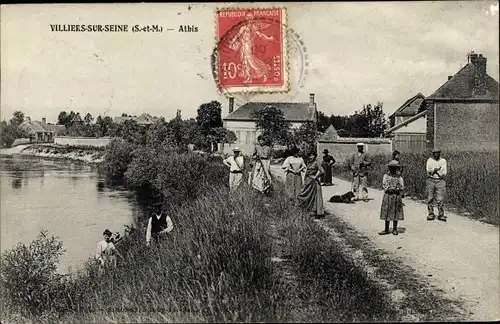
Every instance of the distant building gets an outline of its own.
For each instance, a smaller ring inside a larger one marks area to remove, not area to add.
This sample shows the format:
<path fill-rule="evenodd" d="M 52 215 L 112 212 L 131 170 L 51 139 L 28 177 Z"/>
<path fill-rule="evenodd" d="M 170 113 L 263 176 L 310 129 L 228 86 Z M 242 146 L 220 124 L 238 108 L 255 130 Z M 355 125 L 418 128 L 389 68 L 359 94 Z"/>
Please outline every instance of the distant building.
<path fill-rule="evenodd" d="M 115 123 L 121 123 L 126 121 L 127 120 L 134 120 L 140 125 L 150 125 L 154 123 L 160 119 L 161 118 L 151 116 L 151 115 L 147 113 L 144 113 L 137 117 L 130 116 L 126 116 L 114 117 L 113 119 Z"/>
<path fill-rule="evenodd" d="M 448 77 L 447 81 L 432 94 L 423 101 L 419 110 L 421 112 L 426 111 L 427 118 L 426 129 L 427 149 L 437 147 L 448 150 L 460 151 L 483 150 L 499 150 L 499 83 L 486 73 L 486 65 L 487 59 L 483 55 L 471 52 L 468 57 L 468 63 L 453 76 Z"/>
<path fill-rule="evenodd" d="M 20 128 L 24 129 L 28 133 L 30 137 L 31 142 L 40 143 L 50 143 L 54 141 L 54 137 L 59 134 L 59 132 L 66 127 L 63 125 L 55 125 L 46 123 L 46 118 L 42 118 L 42 121 L 34 121 L 29 117 L 25 117 L 24 121 L 20 124 Z"/>
<path fill-rule="evenodd" d="M 317 122 L 317 107 L 314 94 L 310 94 L 309 102 L 249 102 L 234 110 L 234 98 L 229 98 L 229 114 L 222 120 L 225 128 L 234 132 L 238 140 L 234 144 L 225 146 L 225 151 L 230 151 L 233 146 L 238 146 L 245 155 L 252 150 L 259 134 L 255 122 L 254 113 L 263 109 L 267 106 L 273 106 L 282 111 L 286 120 L 290 122 L 293 128 L 297 128 L 308 121 Z"/>
<path fill-rule="evenodd" d="M 393 138 L 393 149 L 403 152 L 414 152 L 425 151 L 427 147 L 426 136 L 426 112 L 419 112 L 420 107 L 425 98 L 425 96 L 421 93 L 418 94 L 409 99 L 391 115 L 389 116 L 390 124 L 390 128 L 385 131 L 385 136 Z"/>

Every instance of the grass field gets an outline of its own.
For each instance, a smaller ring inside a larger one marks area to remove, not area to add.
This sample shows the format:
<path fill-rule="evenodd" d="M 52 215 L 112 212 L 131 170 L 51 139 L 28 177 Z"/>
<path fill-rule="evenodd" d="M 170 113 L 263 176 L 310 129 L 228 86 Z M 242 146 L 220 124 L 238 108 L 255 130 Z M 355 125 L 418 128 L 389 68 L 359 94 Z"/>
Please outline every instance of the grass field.
<path fill-rule="evenodd" d="M 61 242 L 42 236 L 30 246 L 21 245 L 3 255 L 1 263 L 3 322 L 81 322 L 92 323 L 115 322 L 263 322 L 398 321 L 399 313 L 390 305 L 387 293 L 367 278 L 364 270 L 356 267 L 328 235 L 300 210 L 290 205 L 279 186 L 272 197 L 264 197 L 244 188 L 236 195 L 229 197 L 226 178 L 219 176 L 219 170 L 198 169 L 199 173 L 212 174 L 208 180 L 202 178 L 194 196 L 183 200 L 178 196 L 170 196 L 181 203 L 171 207 L 169 212 L 176 226 L 172 234 L 161 246 L 146 247 L 144 240 L 144 220 L 132 227 L 117 247 L 125 257 L 114 271 L 97 278 L 96 264 L 91 261 L 82 270 L 69 277 L 61 278 L 55 274 L 55 263 L 60 252 Z M 203 158 L 176 154 L 176 162 Z M 158 184 L 172 190 L 174 184 L 163 179 Z M 206 163 L 205 168 L 219 169 L 218 164 Z M 274 262 L 272 257 L 281 257 L 287 261 Z M 141 175 L 150 174 L 141 169 Z M 179 192 L 186 194 L 179 185 Z"/>
<path fill-rule="evenodd" d="M 442 157 L 446 159 L 448 164 L 447 189 L 445 201 L 445 208 L 454 208 L 461 212 L 466 212 L 472 218 L 496 225 L 500 225 L 499 206 L 499 157 L 498 152 L 463 152 L 457 153 L 443 152 Z M 400 161 L 404 166 L 403 174 L 406 190 L 406 195 L 419 199 L 426 199 L 425 185 L 426 177 L 425 166 L 428 154 L 403 154 Z M 381 189 L 383 174 L 387 172 L 386 165 L 391 157 L 387 155 L 376 155 L 371 157 L 374 163 L 370 171 L 368 180 L 370 187 Z M 351 174 L 346 164 L 334 164 L 333 175 L 351 181 Z"/>

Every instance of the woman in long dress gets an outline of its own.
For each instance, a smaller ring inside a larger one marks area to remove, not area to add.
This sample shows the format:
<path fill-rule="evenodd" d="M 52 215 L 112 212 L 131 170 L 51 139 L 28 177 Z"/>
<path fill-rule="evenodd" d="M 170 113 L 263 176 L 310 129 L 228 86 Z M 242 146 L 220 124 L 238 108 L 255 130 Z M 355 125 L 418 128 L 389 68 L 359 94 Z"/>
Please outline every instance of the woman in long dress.
<path fill-rule="evenodd" d="M 390 234 L 389 225 L 392 220 L 393 224 L 393 230 L 391 234 L 398 235 L 397 226 L 399 221 L 404 220 L 403 202 L 402 199 L 404 195 L 404 182 L 400 172 L 402 167 L 397 160 L 392 160 L 388 165 L 389 172 L 383 175 L 383 184 L 384 194 L 381 207 L 380 215 L 380 219 L 385 221 L 385 229 L 378 234 L 383 235 Z"/>
<path fill-rule="evenodd" d="M 303 183 L 302 178 L 302 172 L 306 170 L 306 166 L 304 161 L 299 155 L 299 149 L 295 147 L 291 151 L 291 155 L 287 157 L 283 163 L 282 168 L 284 171 L 286 176 L 285 183 L 285 189 L 288 196 L 290 200 L 292 200 L 294 204 L 297 204 L 297 199 Z"/>
<path fill-rule="evenodd" d="M 252 156 L 254 163 L 250 182 L 252 187 L 262 193 L 266 193 L 270 189 L 272 185 L 271 181 L 270 166 L 270 162 L 272 151 L 271 146 L 266 143 L 264 137 L 260 136 L 258 138 L 258 145 L 256 145 Z"/>
<path fill-rule="evenodd" d="M 324 172 L 322 167 L 318 161 L 316 152 L 310 152 L 307 156 L 307 161 L 304 182 L 298 196 L 299 206 L 308 211 L 311 216 L 315 216 L 316 218 L 320 218 L 324 216 L 324 209 L 321 184 L 319 179 Z"/>
<path fill-rule="evenodd" d="M 323 157 L 322 166 L 325 172 L 322 176 L 321 180 L 321 184 L 323 185 L 330 186 L 332 185 L 332 165 L 336 162 L 333 156 L 329 155 L 329 152 L 326 148 L 323 152 L 324 156 Z"/>

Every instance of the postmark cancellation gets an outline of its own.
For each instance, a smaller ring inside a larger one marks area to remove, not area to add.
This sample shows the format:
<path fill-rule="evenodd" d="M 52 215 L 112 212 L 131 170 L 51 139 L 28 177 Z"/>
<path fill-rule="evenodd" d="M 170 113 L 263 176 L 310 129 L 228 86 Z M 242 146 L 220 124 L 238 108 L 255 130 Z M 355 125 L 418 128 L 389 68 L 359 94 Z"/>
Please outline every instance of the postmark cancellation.
<path fill-rule="evenodd" d="M 286 8 L 252 8 L 250 9 L 220 9 L 216 11 L 216 23 L 215 74 L 218 88 L 222 91 L 234 93 L 243 92 L 263 92 L 268 93 L 289 91 L 289 70 L 288 63 L 286 21 Z"/>

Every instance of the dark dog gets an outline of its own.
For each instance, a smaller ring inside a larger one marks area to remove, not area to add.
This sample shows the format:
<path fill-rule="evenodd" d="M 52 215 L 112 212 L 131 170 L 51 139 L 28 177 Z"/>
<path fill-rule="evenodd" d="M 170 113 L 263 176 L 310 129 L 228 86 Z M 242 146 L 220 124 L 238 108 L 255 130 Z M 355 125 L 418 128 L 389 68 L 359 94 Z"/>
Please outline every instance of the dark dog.
<path fill-rule="evenodd" d="M 329 200 L 329 202 L 336 203 L 354 203 L 353 199 L 354 199 L 355 196 L 353 192 L 351 191 L 348 192 L 342 195 L 336 195 L 332 196 Z"/>

